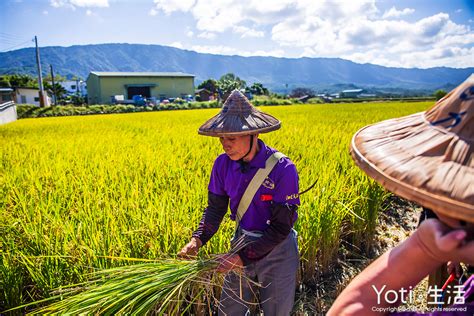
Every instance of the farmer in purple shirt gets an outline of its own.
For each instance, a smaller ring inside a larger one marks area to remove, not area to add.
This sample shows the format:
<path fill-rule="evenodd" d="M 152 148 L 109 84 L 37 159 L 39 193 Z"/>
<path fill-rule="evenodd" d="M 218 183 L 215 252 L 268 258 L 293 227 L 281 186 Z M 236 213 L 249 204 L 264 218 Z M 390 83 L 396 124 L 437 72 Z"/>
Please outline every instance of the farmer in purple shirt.
<path fill-rule="evenodd" d="M 225 153 L 218 156 L 214 163 L 208 188 L 208 204 L 198 228 L 193 234 L 191 240 L 178 254 L 183 257 L 196 255 L 200 247 L 206 243 L 217 231 L 229 207 L 231 211 L 230 217 L 237 225 L 234 240 L 245 240 L 245 246 L 236 253 L 230 253 L 221 260 L 219 270 L 227 273 L 220 299 L 219 308 L 219 315 L 245 315 L 254 299 L 256 291 L 259 291 L 260 302 L 265 315 L 289 315 L 293 306 L 299 260 L 296 232 L 292 229 L 297 217 L 297 209 L 300 202 L 298 192 L 298 174 L 292 161 L 258 139 L 259 134 L 280 129 L 280 122 L 272 116 L 262 112 L 253 107 L 244 95 L 235 89 L 226 101 L 220 113 L 200 127 L 198 134 L 219 137 Z M 234 269 L 243 267 L 246 277 L 241 277 Z M 257 287 L 250 280 L 260 283 L 262 287 Z"/>

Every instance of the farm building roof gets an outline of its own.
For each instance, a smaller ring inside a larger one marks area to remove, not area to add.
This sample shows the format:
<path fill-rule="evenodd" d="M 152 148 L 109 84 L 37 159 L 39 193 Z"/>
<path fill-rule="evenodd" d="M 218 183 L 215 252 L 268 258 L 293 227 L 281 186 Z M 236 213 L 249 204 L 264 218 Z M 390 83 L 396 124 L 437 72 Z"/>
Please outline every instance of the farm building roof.
<path fill-rule="evenodd" d="M 91 74 L 94 74 L 98 76 L 105 77 L 159 77 L 196 77 L 192 74 L 190 74 L 179 72 L 103 72 L 91 71 Z"/>
<path fill-rule="evenodd" d="M 342 93 L 359 93 L 363 91 L 363 89 L 350 89 L 346 90 L 343 90 Z"/>

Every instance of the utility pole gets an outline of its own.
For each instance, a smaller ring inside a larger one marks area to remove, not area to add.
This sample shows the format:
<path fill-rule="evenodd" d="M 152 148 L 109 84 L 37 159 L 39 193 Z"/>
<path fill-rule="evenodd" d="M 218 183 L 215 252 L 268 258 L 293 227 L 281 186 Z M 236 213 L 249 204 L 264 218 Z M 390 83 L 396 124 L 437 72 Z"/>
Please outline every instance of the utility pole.
<path fill-rule="evenodd" d="M 37 41 L 37 36 L 35 36 L 36 55 L 36 59 L 38 71 L 39 91 L 39 95 L 40 107 L 44 107 L 45 105 L 45 97 L 43 85 L 41 69 L 40 58 L 39 49 Z"/>
<path fill-rule="evenodd" d="M 50 69 L 52 80 L 52 84 L 53 100 L 53 104 L 56 105 L 57 105 L 57 99 L 55 83 L 54 78 L 53 66 L 50 63 Z"/>

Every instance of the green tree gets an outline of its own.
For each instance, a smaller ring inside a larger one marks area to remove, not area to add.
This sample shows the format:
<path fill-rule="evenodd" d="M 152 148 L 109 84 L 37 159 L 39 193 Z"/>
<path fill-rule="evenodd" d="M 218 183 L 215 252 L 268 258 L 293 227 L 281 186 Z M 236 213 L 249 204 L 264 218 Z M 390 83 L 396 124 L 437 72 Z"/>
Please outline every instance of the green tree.
<path fill-rule="evenodd" d="M 11 75 L 4 75 L 0 77 L 0 81 L 6 86 L 3 87 L 21 87 L 38 88 L 38 83 L 37 79 L 31 76 L 23 74 L 15 74 Z"/>
<path fill-rule="evenodd" d="M 224 75 L 219 79 L 219 82 L 229 81 L 231 82 L 235 82 L 237 85 L 238 83 L 238 88 L 243 89 L 246 87 L 246 82 L 234 74 L 232 73 L 228 73 Z"/>
<path fill-rule="evenodd" d="M 252 86 L 251 86 L 247 88 L 247 92 L 249 92 L 255 95 L 269 95 L 269 90 L 262 85 L 264 84 L 258 83 L 253 83 Z"/>
<path fill-rule="evenodd" d="M 58 75 L 60 74 L 55 74 L 54 77 L 55 84 L 57 82 L 62 82 L 67 81 L 67 78 L 64 76 Z M 49 73 L 42 79 L 45 81 L 52 82 L 52 78 L 50 73 Z"/>
<path fill-rule="evenodd" d="M 439 100 L 444 97 L 447 93 L 445 90 L 439 89 L 440 90 L 435 91 L 433 95 L 435 96 L 436 100 Z"/>
<path fill-rule="evenodd" d="M 217 93 L 218 91 L 218 83 L 216 80 L 212 79 L 207 79 L 200 84 L 198 85 L 198 89 L 206 89 L 212 93 Z"/>
<path fill-rule="evenodd" d="M 0 87 L 5 88 L 10 88 L 11 86 L 10 82 L 8 77 L 4 76 L 0 76 Z"/>
<path fill-rule="evenodd" d="M 82 105 L 86 103 L 86 101 L 85 97 L 81 96 L 76 94 L 71 96 L 70 97 L 71 102 L 75 105 Z"/>
<path fill-rule="evenodd" d="M 221 97 L 225 100 L 232 91 L 236 89 L 245 89 L 246 87 L 246 82 L 237 76 L 232 73 L 227 73 L 220 78 L 218 82 L 218 89 L 219 87 Z"/>
<path fill-rule="evenodd" d="M 44 88 L 48 93 L 48 94 L 52 96 L 55 95 L 56 97 L 56 101 L 57 103 L 63 101 L 67 92 L 65 88 L 61 85 L 59 83 L 55 82 L 54 87 L 51 82 L 45 81 L 43 82 Z"/>
<path fill-rule="evenodd" d="M 294 98 L 298 98 L 303 96 L 307 96 L 312 97 L 316 94 L 314 92 L 311 88 L 299 87 L 294 89 L 293 89 L 290 95 L 290 96 Z"/>

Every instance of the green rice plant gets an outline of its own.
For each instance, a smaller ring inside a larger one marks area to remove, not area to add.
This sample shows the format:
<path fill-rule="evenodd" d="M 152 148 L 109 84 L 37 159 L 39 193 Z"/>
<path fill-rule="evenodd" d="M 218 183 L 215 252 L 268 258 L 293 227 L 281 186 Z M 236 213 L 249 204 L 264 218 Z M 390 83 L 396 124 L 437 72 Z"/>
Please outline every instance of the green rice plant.
<path fill-rule="evenodd" d="M 167 257 L 178 252 L 188 240 L 199 221 L 207 200 L 207 187 L 213 161 L 222 151 L 218 139 L 199 136 L 196 131 L 205 120 L 217 113 L 218 109 L 172 111 L 27 119 L 0 126 L 0 277 L 0 311 L 48 297 L 55 288 L 84 282 L 95 269 L 110 269 L 121 265 L 110 257 L 153 259 Z M 361 127 L 379 121 L 424 110 L 431 104 L 426 102 L 406 103 L 387 103 L 327 104 L 266 107 L 262 110 L 282 120 L 282 130 L 259 136 L 270 146 L 278 149 L 292 159 L 299 173 L 301 191 L 317 180 L 315 187 L 302 196 L 297 226 L 303 282 L 330 268 L 343 245 L 351 244 L 362 253 L 369 248 L 378 212 L 387 192 L 360 171 L 350 157 L 349 146 L 352 135 Z M 234 223 L 226 216 L 219 231 L 202 250 L 203 255 L 227 252 Z M 29 264 L 22 257 L 31 258 Z"/>
<path fill-rule="evenodd" d="M 207 313 L 212 313 L 212 307 L 219 303 L 213 295 L 213 289 L 222 287 L 223 279 L 217 268 L 222 261 L 226 260 L 226 255 L 219 255 L 206 259 L 197 258 L 185 260 L 181 259 L 146 260 L 142 259 L 108 257 L 108 259 L 124 263 L 126 265 L 96 271 L 86 276 L 87 280 L 83 282 L 59 287 L 52 292 L 53 295 L 45 299 L 19 306 L 5 312 L 9 312 L 40 304 L 48 304 L 28 313 L 32 315 L 55 314 L 63 314 L 140 315 L 153 313 L 159 315 L 176 315 L 184 312 L 194 305 L 202 305 L 202 297 L 206 297 L 208 305 Z M 234 254 L 246 245 L 243 237 L 234 243 L 231 253 Z M 33 258 L 21 255 L 22 261 L 30 271 L 34 265 Z M 236 269 L 231 272 L 241 274 L 241 279 L 259 286 L 259 284 L 245 277 L 240 269 Z M 59 260 L 64 258 L 56 256 L 48 259 Z M 36 278 L 43 279 L 40 273 Z M 37 275 L 34 271 L 30 275 Z"/>
<path fill-rule="evenodd" d="M 47 303 L 48 305 L 29 312 L 30 315 L 56 314 L 84 314 L 119 315 L 136 314 L 141 315 L 151 313 L 162 315 L 168 314 L 177 315 L 182 307 L 188 306 L 201 296 L 204 289 L 213 286 L 215 277 L 214 273 L 218 263 L 215 259 L 201 260 L 169 260 L 143 262 L 131 265 L 127 265 L 95 272 L 90 279 L 84 282 L 57 289 L 53 292 L 55 296 L 15 308 L 30 307 L 39 303 Z M 190 299 L 190 294 L 198 287 L 194 297 Z"/>

